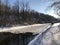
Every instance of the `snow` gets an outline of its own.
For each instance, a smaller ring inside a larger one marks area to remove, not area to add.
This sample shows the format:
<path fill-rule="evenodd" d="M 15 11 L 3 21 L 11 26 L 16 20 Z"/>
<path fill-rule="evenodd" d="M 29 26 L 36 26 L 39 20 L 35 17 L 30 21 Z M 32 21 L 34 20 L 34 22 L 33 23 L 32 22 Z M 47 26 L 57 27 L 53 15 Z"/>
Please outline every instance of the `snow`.
<path fill-rule="evenodd" d="M 39 33 L 45 31 L 45 29 L 46 29 L 52 25 L 49 23 L 45 24 L 36 24 L 24 26 L 19 26 L 7 28 L 0 28 L 0 32 L 5 32 L 18 33 L 26 33 L 26 32 Z"/>
<path fill-rule="evenodd" d="M 46 24 L 36 24 L 24 26 L 19 26 L 7 28 L 0 28 L 0 32 L 5 32 L 18 33 L 23 33 L 30 32 L 35 33 L 33 34 L 39 33 L 31 42 L 30 41 L 28 45 L 60 45 L 60 23 L 56 23 L 52 25 L 49 23 Z"/>
<path fill-rule="evenodd" d="M 60 45 L 60 23 L 56 23 L 52 25 L 53 26 L 43 32 L 38 34 L 28 45 Z"/>

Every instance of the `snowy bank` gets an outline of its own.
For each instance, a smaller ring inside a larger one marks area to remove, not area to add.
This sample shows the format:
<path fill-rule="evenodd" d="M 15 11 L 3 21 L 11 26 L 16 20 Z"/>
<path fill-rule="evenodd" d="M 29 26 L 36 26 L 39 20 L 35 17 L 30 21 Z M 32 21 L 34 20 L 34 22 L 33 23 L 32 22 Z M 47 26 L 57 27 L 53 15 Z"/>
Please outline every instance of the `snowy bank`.
<path fill-rule="evenodd" d="M 52 25 L 53 26 L 43 32 L 38 34 L 28 45 L 60 45 L 60 23 L 56 23 Z"/>
<path fill-rule="evenodd" d="M 52 25 L 49 23 L 46 24 L 37 24 L 25 26 L 20 26 L 7 28 L 0 28 L 0 32 L 5 32 L 18 33 L 23 33 L 30 32 L 35 33 L 39 33 L 44 31 Z"/>

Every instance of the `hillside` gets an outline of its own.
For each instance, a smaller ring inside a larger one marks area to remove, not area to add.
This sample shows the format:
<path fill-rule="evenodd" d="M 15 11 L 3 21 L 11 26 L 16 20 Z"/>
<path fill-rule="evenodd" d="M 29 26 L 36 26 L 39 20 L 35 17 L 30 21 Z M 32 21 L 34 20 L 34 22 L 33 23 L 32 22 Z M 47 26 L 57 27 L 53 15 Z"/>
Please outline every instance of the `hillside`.
<path fill-rule="evenodd" d="M 38 24 L 38 23 L 56 23 L 56 22 L 60 22 L 60 20 L 55 18 L 47 14 L 40 13 L 34 10 L 32 10 L 30 9 L 30 10 L 24 10 L 24 9 L 22 10 L 17 9 L 17 7 L 14 7 L 14 6 L 13 7 L 11 7 L 7 5 L 4 5 L 4 3 L 0 4 L 0 27 L 10 27 L 10 26 L 16 26 L 16 25 L 30 25 L 30 24 Z M 15 6 L 16 6 L 16 5 Z"/>

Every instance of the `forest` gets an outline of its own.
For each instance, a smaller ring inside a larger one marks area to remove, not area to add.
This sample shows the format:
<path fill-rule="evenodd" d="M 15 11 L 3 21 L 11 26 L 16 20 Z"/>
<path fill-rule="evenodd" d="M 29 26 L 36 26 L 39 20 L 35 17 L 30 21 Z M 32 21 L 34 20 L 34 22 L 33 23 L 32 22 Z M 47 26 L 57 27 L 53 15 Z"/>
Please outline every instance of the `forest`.
<path fill-rule="evenodd" d="M 36 11 L 30 8 L 29 3 L 27 0 L 26 2 L 22 1 L 21 2 L 18 0 L 16 0 L 14 4 L 13 5 L 12 7 L 9 3 L 9 0 L 4 0 L 4 2 L 1 0 L 0 1 L 0 27 L 7 27 L 19 25 L 28 25 L 32 24 L 45 23 L 53 23 L 60 22 L 60 19 L 57 19 L 52 16 L 48 15 L 49 14 L 44 14 Z"/>

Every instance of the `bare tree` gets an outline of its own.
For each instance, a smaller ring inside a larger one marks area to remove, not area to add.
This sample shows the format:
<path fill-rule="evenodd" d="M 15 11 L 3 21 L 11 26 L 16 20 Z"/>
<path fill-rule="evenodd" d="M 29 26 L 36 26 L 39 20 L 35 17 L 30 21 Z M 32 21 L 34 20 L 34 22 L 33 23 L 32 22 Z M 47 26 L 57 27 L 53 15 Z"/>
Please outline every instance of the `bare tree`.
<path fill-rule="evenodd" d="M 29 11 L 30 9 L 29 5 L 29 1 L 26 0 L 26 11 Z"/>
<path fill-rule="evenodd" d="M 3 22 L 5 26 L 9 21 L 9 0 L 4 0 L 5 3 L 4 10 L 3 20 L 4 18 Z"/>
<path fill-rule="evenodd" d="M 29 17 L 29 8 L 30 10 L 29 5 L 29 1 L 25 0 L 22 0 L 21 3 L 21 7 L 20 5 L 21 9 L 21 12 L 23 12 L 22 19 L 23 17 L 23 21 L 28 21 L 29 19 L 28 15 Z"/>
<path fill-rule="evenodd" d="M 0 1 L 0 11 L 1 9 L 1 0 Z"/>
<path fill-rule="evenodd" d="M 54 0 L 54 3 L 53 1 L 52 5 L 49 6 L 49 9 L 53 8 L 55 15 L 56 13 L 59 17 L 60 15 L 60 0 Z"/>
<path fill-rule="evenodd" d="M 19 19 L 19 7 L 20 3 L 19 5 L 19 0 L 17 0 L 13 3 L 15 4 L 12 6 L 12 11 L 15 19 L 14 19 L 17 23 Z"/>
<path fill-rule="evenodd" d="M 29 6 L 29 1 L 25 0 L 26 1 L 22 0 L 21 3 L 21 11 L 28 11 L 30 7 Z"/>
<path fill-rule="evenodd" d="M 17 1 L 15 2 L 12 8 L 15 13 L 15 14 L 19 15 L 19 0 L 15 0 Z"/>
<path fill-rule="evenodd" d="M 5 5 L 6 5 L 5 10 L 6 14 L 8 12 L 9 2 L 9 0 L 5 0 Z"/>
<path fill-rule="evenodd" d="M 0 16 L 1 14 L 1 7 L 2 9 L 1 4 L 1 0 L 0 1 Z"/>
<path fill-rule="evenodd" d="M 1 0 L 0 0 L 0 4 L 1 4 Z"/>
<path fill-rule="evenodd" d="M 0 10 L 1 8 L 1 0 L 0 1 Z"/>

